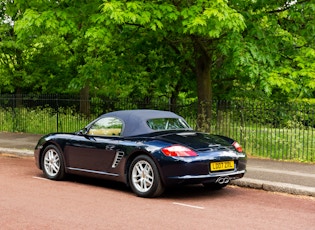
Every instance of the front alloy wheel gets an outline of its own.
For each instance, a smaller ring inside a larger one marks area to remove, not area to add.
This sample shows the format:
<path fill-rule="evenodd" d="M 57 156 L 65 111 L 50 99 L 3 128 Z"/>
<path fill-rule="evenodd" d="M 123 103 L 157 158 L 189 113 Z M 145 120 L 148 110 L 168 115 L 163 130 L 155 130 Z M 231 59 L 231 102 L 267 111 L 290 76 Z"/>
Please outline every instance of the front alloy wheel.
<path fill-rule="evenodd" d="M 58 148 L 53 145 L 50 145 L 45 148 L 42 161 L 42 165 L 43 171 L 46 177 L 50 179 L 57 180 L 61 180 L 64 176 L 65 175 L 64 166 L 63 160 Z"/>
<path fill-rule="evenodd" d="M 154 197 L 158 196 L 162 194 L 164 190 L 164 186 L 163 186 L 156 166 L 153 160 L 149 157 L 145 155 L 140 155 L 133 160 L 129 171 L 129 179 L 130 185 L 134 193 L 141 197 Z"/>

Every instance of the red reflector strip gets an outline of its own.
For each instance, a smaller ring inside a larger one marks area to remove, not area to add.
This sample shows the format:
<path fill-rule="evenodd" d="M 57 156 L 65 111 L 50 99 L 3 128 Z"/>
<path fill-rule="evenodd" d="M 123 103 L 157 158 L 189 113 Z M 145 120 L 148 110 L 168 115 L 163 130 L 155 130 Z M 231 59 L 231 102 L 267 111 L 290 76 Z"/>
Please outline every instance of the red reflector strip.
<path fill-rule="evenodd" d="M 243 152 L 242 146 L 237 142 L 235 142 L 237 141 L 233 142 L 233 144 L 232 144 L 236 150 L 236 151 L 241 153 L 242 152 Z"/>

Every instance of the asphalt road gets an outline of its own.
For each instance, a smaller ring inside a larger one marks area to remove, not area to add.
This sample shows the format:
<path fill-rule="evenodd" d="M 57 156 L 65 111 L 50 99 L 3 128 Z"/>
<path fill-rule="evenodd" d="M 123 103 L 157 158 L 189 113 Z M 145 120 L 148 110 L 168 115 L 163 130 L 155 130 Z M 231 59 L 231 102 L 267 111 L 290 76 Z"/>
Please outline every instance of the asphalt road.
<path fill-rule="evenodd" d="M 127 188 L 122 184 L 101 180 L 95 180 L 79 177 L 71 177 L 66 181 L 57 182 L 45 179 L 42 173 L 34 165 L 33 157 L 16 157 L 0 156 L 0 223 L 1 229 L 71 229 L 177 229 L 276 229 L 280 230 L 301 229 L 314 229 L 315 223 L 315 198 L 307 196 L 296 196 L 280 193 L 276 193 L 260 190 L 229 186 L 219 191 L 208 191 L 201 186 L 192 186 L 170 189 L 161 197 L 153 199 L 138 198 Z"/>

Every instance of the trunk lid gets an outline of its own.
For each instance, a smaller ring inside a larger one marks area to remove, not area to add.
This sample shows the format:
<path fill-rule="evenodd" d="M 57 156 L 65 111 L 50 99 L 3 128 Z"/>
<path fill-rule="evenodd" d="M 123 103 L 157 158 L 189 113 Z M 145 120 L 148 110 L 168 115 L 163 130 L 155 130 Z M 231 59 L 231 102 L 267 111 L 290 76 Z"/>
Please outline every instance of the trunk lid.
<path fill-rule="evenodd" d="M 179 144 L 190 148 L 195 150 L 196 151 L 200 152 L 205 151 L 221 151 L 234 150 L 234 149 L 229 142 L 218 136 L 204 133 L 194 132 L 180 132 L 176 133 L 170 133 L 158 136 L 156 138 L 161 140 L 170 142 L 175 144 Z"/>

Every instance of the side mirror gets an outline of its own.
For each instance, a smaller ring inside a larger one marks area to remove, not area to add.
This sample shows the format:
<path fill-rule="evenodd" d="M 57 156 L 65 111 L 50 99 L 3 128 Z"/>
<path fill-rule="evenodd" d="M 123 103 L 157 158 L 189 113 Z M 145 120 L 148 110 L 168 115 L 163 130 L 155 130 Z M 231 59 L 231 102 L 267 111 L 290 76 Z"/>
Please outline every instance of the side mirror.
<path fill-rule="evenodd" d="M 76 133 L 79 135 L 86 135 L 87 133 L 87 128 L 84 128 L 82 129 Z"/>

